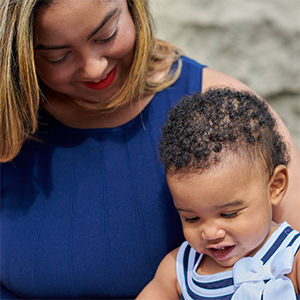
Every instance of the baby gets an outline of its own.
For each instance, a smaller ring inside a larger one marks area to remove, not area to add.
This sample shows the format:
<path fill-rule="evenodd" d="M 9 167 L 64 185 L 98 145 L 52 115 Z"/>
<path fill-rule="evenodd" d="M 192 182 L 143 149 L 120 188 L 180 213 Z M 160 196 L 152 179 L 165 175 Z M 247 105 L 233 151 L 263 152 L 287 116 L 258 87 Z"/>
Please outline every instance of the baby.
<path fill-rule="evenodd" d="M 137 299 L 183 299 L 286 300 L 299 299 L 300 283 L 300 234 L 294 230 L 285 222 L 277 225 L 272 219 L 272 207 L 279 204 L 287 190 L 289 156 L 287 146 L 278 132 L 276 123 L 266 103 L 255 95 L 245 91 L 238 91 L 227 88 L 222 89 L 212 88 L 203 94 L 198 93 L 185 97 L 171 110 L 163 127 L 159 150 L 160 158 L 166 170 L 167 181 L 174 200 L 174 204 L 180 216 L 186 241 L 178 248 L 169 253 L 160 264 L 153 280 L 146 286 Z"/>

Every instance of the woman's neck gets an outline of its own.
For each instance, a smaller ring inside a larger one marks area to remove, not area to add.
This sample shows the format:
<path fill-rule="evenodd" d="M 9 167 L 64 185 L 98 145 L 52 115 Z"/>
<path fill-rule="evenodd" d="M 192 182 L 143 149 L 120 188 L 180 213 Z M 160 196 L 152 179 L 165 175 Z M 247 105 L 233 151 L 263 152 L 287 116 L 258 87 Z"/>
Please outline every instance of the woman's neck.
<path fill-rule="evenodd" d="M 56 119 L 60 122 L 70 127 L 83 129 L 102 128 L 108 128 L 117 127 L 127 123 L 136 117 L 146 107 L 153 97 L 154 95 L 145 96 L 138 101 L 133 101 L 130 105 L 111 112 L 97 112 L 89 111 L 79 105 L 74 101 L 66 96 L 62 95 L 55 95 L 51 93 L 45 94 L 47 100 L 44 101 L 43 108 Z"/>

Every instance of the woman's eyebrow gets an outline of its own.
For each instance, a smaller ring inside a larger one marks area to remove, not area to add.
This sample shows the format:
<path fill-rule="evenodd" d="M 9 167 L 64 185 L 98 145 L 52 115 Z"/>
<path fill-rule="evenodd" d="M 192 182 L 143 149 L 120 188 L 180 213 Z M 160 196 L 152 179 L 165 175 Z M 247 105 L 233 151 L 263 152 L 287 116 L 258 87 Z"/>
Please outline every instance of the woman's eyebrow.
<path fill-rule="evenodd" d="M 69 48 L 72 46 L 70 45 L 52 45 L 54 46 L 46 45 L 39 44 L 34 47 L 34 50 L 55 50 Z"/>
<path fill-rule="evenodd" d="M 92 38 L 113 16 L 117 13 L 118 9 L 117 7 L 116 9 L 115 9 L 107 14 L 102 21 L 98 27 L 90 33 L 87 39 L 88 40 Z M 39 44 L 34 47 L 34 50 L 54 50 L 70 48 L 72 46 L 70 45 L 47 45 Z"/>
<path fill-rule="evenodd" d="M 92 38 L 104 25 L 108 22 L 111 17 L 115 15 L 118 10 L 118 8 L 115 9 L 107 14 L 98 27 L 88 36 L 88 40 Z"/>

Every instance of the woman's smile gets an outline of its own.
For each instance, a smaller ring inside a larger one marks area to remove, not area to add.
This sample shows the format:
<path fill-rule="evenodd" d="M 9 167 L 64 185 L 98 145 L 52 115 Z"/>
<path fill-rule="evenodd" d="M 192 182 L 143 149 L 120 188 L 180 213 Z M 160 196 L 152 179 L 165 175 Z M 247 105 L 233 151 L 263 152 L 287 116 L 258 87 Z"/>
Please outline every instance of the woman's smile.
<path fill-rule="evenodd" d="M 132 18 L 125 0 L 110 1 L 106 2 L 89 0 L 79 1 L 66 0 L 64 1 L 55 1 L 55 5 L 37 11 L 34 20 L 34 32 L 35 60 L 37 72 L 41 81 L 53 92 L 44 91 L 46 99 L 50 104 L 59 101 L 64 101 L 65 97 L 71 99 L 80 99 L 84 101 L 97 103 L 109 101 L 121 88 L 131 68 L 134 55 L 136 32 Z M 71 10 L 68 14 L 64 14 L 67 10 Z"/>
<path fill-rule="evenodd" d="M 114 81 L 116 73 L 117 67 L 116 65 L 110 72 L 101 79 L 97 81 L 91 82 L 93 81 L 86 82 L 88 81 L 83 81 L 82 84 L 89 88 L 96 90 L 101 90 L 106 88 L 110 86 Z"/>

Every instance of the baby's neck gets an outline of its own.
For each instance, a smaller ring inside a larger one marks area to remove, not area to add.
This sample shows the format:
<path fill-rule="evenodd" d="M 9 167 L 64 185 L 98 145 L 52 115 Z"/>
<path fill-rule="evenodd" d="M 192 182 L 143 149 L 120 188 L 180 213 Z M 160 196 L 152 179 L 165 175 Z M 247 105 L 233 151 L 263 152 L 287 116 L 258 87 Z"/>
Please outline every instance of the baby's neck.
<path fill-rule="evenodd" d="M 210 275 L 223 272 L 225 271 L 232 270 L 233 267 L 225 268 L 216 263 L 216 261 L 209 256 L 204 254 L 197 269 L 197 273 L 200 275 Z"/>

